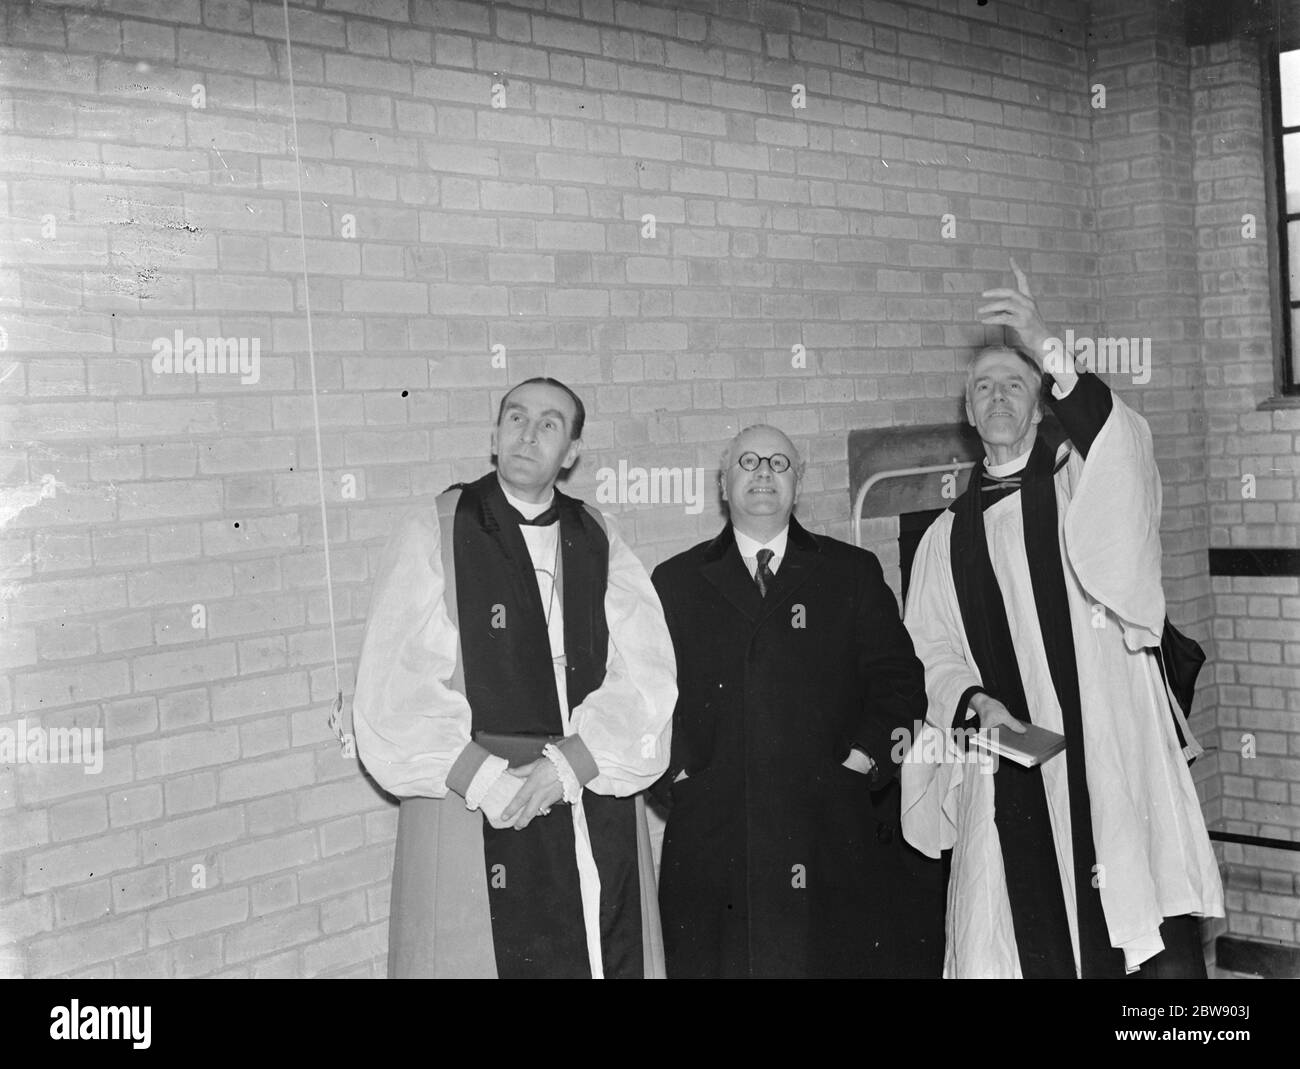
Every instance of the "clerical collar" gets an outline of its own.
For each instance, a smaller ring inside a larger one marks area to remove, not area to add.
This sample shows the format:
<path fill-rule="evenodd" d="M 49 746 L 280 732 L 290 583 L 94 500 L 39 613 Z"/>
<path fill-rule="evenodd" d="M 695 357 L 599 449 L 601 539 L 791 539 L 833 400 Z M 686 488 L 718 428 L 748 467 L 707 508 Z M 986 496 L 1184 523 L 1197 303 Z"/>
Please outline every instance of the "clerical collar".
<path fill-rule="evenodd" d="M 536 503 L 525 501 L 516 497 L 510 493 L 499 479 L 499 484 L 508 503 L 527 520 L 535 519 L 550 508 L 555 500 L 554 489 L 546 502 Z"/>
<path fill-rule="evenodd" d="M 1019 457 L 1001 464 L 992 465 L 986 457 L 984 463 L 987 474 L 997 477 L 1004 477 L 1022 471 L 1028 462 L 1032 449 L 1032 445 Z"/>
<path fill-rule="evenodd" d="M 761 543 L 737 529 L 733 528 L 734 536 L 738 551 L 742 557 L 754 559 L 760 549 L 765 548 L 772 550 L 775 558 L 779 560 L 784 558 L 786 551 L 789 532 L 788 523 L 778 534 L 765 543 Z"/>

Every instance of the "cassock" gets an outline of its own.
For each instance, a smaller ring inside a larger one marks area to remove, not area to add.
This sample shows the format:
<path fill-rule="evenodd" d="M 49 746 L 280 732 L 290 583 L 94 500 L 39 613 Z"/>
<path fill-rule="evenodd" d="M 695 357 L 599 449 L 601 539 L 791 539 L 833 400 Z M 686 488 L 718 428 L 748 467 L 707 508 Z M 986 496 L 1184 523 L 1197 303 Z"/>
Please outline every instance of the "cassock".
<path fill-rule="evenodd" d="M 1158 655 L 1166 608 L 1161 582 L 1161 486 L 1147 423 L 1092 375 L 1083 374 L 1063 398 L 1054 385 L 1051 405 L 1070 438 L 1054 454 L 1039 435 L 1027 459 L 973 474 L 968 490 L 925 532 L 914 562 L 905 620 L 926 670 L 929 717 L 902 769 L 903 829 L 909 841 L 932 857 L 952 847 L 944 973 L 951 977 L 1102 976 L 1130 973 L 1161 951 L 1164 918 L 1223 915 L 1222 885 L 1178 732 L 1191 736 L 1164 682 Z M 1066 735 L 1066 751 L 1031 771 L 1003 759 L 991 775 L 989 761 L 970 761 L 952 735 L 974 690 L 986 690 L 1018 717 Z"/>
<path fill-rule="evenodd" d="M 893 733 L 925 714 L 924 675 L 878 562 L 870 552 L 810 533 L 791 518 L 785 553 L 763 597 L 740 555 L 733 528 L 659 565 L 654 574 L 677 652 L 680 695 L 674 722 L 672 761 L 663 783 L 672 795 L 661 862 L 660 895 L 669 977 L 779 977 L 888 976 L 916 968 L 924 948 L 900 939 L 899 916 L 911 908 L 904 843 L 887 803 L 872 793 L 894 777 Z M 862 749 L 878 766 L 875 778 L 843 766 L 851 748 Z"/>
<path fill-rule="evenodd" d="M 603 515 L 556 490 L 551 514 L 523 523 L 527 503 L 510 504 L 495 473 L 440 494 L 436 506 L 406 516 L 383 553 L 374 588 L 354 699 L 354 726 L 360 757 L 380 787 L 401 799 L 393 878 L 389 970 L 392 976 L 625 977 L 662 974 L 662 952 L 642 791 L 657 779 L 667 764 L 675 686 L 672 648 L 659 602 L 644 568 Z M 487 752 L 471 739 L 478 732 L 554 737 L 584 789 L 573 807 L 557 805 L 521 830 L 493 827 L 463 799 Z"/>

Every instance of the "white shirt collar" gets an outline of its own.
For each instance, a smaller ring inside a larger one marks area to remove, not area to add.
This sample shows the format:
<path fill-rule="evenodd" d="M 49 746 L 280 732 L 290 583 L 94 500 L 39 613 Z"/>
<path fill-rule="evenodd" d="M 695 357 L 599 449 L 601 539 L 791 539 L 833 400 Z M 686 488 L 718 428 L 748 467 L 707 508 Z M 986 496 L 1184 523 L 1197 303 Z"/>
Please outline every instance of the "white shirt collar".
<path fill-rule="evenodd" d="M 1020 471 L 1027 465 L 1032 449 L 1032 444 L 1030 449 L 1018 457 L 1004 463 L 996 465 L 990 464 L 986 457 L 984 462 L 987 472 L 992 476 L 1003 477 Z"/>
<path fill-rule="evenodd" d="M 554 500 L 554 489 L 546 501 L 542 503 L 535 503 L 524 501 L 512 495 L 506 488 L 504 483 L 500 483 L 504 495 L 508 503 L 527 519 L 533 519 L 550 507 Z"/>
<path fill-rule="evenodd" d="M 772 549 L 775 559 L 768 565 L 774 570 L 784 556 L 787 545 L 789 529 L 788 525 L 766 543 L 759 542 L 737 529 L 733 528 L 734 535 L 738 550 L 742 557 L 752 559 L 756 558 L 758 550 L 765 548 Z"/>

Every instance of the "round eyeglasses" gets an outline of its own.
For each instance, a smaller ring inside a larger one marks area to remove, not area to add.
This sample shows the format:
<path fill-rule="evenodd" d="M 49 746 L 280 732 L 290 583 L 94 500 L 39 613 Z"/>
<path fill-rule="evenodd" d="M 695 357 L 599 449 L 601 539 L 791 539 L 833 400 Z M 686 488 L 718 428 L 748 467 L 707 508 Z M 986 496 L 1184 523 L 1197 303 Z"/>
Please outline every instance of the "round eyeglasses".
<path fill-rule="evenodd" d="M 762 462 L 766 460 L 773 474 L 780 474 L 786 472 L 790 467 L 790 459 L 785 454 L 779 453 L 774 454 L 769 457 L 761 457 L 751 450 L 741 454 L 737 462 L 744 471 L 756 471 Z"/>

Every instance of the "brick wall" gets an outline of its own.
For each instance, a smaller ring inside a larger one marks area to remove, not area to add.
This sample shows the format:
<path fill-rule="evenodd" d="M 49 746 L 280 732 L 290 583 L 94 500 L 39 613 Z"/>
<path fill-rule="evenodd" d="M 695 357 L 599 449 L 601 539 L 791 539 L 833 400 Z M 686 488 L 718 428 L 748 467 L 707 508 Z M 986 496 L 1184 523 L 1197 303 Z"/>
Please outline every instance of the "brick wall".
<path fill-rule="evenodd" d="M 588 400 L 586 454 L 567 489 L 594 501 L 602 467 L 702 466 L 712 484 L 719 447 L 739 426 L 769 418 L 793 433 L 810 462 L 799 515 L 813 530 L 848 537 L 847 429 L 957 419 L 964 363 L 985 334 L 973 320 L 980 290 L 1007 283 L 1006 255 L 1021 260 L 1055 323 L 1121 319 L 1098 258 L 1120 254 L 1121 228 L 1102 226 L 1101 192 L 1118 187 L 1088 96 L 1102 59 L 1142 88 L 1142 61 L 1086 49 L 1085 9 L 1064 2 L 932 3 L 634 3 L 612 0 L 488 4 L 449 0 L 327 0 L 290 11 L 341 686 L 350 694 L 375 557 L 397 514 L 455 481 L 487 470 L 489 425 L 504 386 L 534 373 L 563 377 Z M 0 973 L 24 975 L 373 975 L 382 973 L 394 811 L 335 742 L 326 721 L 334 692 L 281 7 L 228 0 L 4 5 L 0 106 L 0 323 L 4 328 L 5 509 L 2 723 L 103 729 L 103 771 L 37 763 L 0 767 Z M 720 516 L 713 493 L 698 515 L 678 505 L 606 505 L 648 565 L 715 532 Z M 260 380 L 154 373 L 152 343 L 176 335 L 257 340 Z M 1172 553 L 1194 622 L 1207 622 L 1200 473 L 1191 461 L 1174 475 Z M 1191 182 L 1150 195 L 1169 217 L 1145 227 L 1188 275 Z M 1164 367 L 1150 416 L 1212 379 L 1189 358 Z M 1202 431 L 1172 418 L 1157 431 L 1171 457 Z M 1196 327 L 1194 285 L 1168 320 Z M 1164 274 L 1135 251 L 1132 277 Z M 1237 397 L 1224 419 L 1257 419 Z M 1272 360 L 1243 342 L 1241 360 Z M 1132 113 L 1156 114 L 1150 95 Z"/>
<path fill-rule="evenodd" d="M 1206 447 L 1209 544 L 1214 547 L 1297 547 L 1300 543 L 1300 409 L 1267 406 L 1274 392 L 1277 356 L 1270 322 L 1268 228 L 1263 160 L 1268 144 L 1260 114 L 1261 84 L 1260 56 L 1253 41 L 1237 40 L 1191 52 L 1194 112 L 1197 249 L 1201 272 L 1201 312 L 1205 335 L 1208 429 Z M 1300 578 L 1215 577 L 1211 580 L 1222 795 L 1214 808 L 1224 830 L 1287 840 L 1300 837 L 1300 593 Z M 1276 849 L 1230 844 L 1223 847 L 1230 933 L 1300 945 L 1300 855 Z"/>

